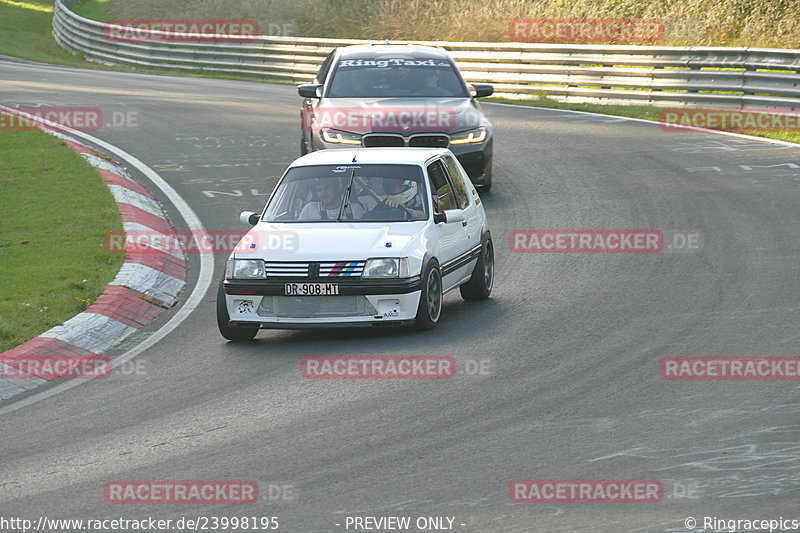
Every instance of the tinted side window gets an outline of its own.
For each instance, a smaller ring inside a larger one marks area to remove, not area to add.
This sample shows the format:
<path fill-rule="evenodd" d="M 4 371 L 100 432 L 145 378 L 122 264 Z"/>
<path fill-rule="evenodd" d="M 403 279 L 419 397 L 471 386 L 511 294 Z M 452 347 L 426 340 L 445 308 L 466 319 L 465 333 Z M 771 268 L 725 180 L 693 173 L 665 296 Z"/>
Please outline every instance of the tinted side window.
<path fill-rule="evenodd" d="M 460 208 L 465 209 L 469 204 L 469 198 L 468 193 L 456 164 L 454 160 L 451 157 L 447 156 L 442 159 L 444 162 L 453 184 Z"/>
<path fill-rule="evenodd" d="M 330 69 L 335 51 L 330 52 L 323 63 L 316 77 L 320 84 L 324 84 L 328 73 Z"/>
<path fill-rule="evenodd" d="M 435 161 L 426 168 L 431 182 L 431 192 L 435 211 L 440 214 L 446 210 L 458 208 L 451 186 L 446 177 L 446 170 L 440 161 Z"/>

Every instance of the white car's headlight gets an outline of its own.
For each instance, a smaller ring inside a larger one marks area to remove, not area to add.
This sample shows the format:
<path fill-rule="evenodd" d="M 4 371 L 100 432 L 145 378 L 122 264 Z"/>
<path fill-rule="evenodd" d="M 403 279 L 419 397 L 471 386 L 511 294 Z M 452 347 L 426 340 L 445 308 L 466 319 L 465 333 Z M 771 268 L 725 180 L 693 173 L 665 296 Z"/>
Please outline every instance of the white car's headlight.
<path fill-rule="evenodd" d="M 226 279 L 262 279 L 266 278 L 265 267 L 265 262 L 261 259 L 229 259 L 226 265 L 225 276 Z"/>
<path fill-rule="evenodd" d="M 367 278 L 389 278 L 408 277 L 409 273 L 408 258 L 373 258 L 366 261 L 363 271 L 362 277 Z"/>
<path fill-rule="evenodd" d="M 450 144 L 458 144 L 477 143 L 482 142 L 486 139 L 487 131 L 485 127 L 480 127 L 475 129 L 467 131 L 455 133 L 451 135 Z"/>
<path fill-rule="evenodd" d="M 322 130 L 322 137 L 325 142 L 337 144 L 342 144 L 361 145 L 361 135 L 359 134 L 333 130 Z"/>

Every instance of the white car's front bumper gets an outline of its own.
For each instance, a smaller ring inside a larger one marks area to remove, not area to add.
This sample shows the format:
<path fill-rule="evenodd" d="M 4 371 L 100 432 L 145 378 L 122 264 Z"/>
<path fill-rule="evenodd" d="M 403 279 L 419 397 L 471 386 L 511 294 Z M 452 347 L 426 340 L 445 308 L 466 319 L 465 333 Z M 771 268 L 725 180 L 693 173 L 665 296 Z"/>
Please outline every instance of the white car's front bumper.
<path fill-rule="evenodd" d="M 416 318 L 421 291 L 417 290 L 412 292 L 399 294 L 327 296 L 294 296 L 272 295 L 226 294 L 226 301 L 231 327 L 254 327 L 280 329 L 294 329 L 328 327 L 359 327 L 400 326 L 413 324 Z"/>

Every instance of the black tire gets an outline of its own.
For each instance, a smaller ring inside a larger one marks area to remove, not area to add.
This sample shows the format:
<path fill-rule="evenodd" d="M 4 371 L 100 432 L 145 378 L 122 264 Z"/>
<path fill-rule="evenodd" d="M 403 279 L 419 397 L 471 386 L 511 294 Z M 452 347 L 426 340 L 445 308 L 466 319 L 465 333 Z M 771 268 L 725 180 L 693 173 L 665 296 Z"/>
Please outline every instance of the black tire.
<path fill-rule="evenodd" d="M 464 284 L 460 286 L 460 292 L 464 300 L 481 300 L 489 298 L 492 290 L 494 277 L 494 261 L 493 244 L 490 236 L 487 235 L 482 247 L 481 253 L 473 271 L 471 278 Z"/>
<path fill-rule="evenodd" d="M 493 161 L 490 160 L 489 164 L 487 166 L 484 171 L 484 181 L 477 185 L 479 194 L 487 194 L 491 191 L 492 185 Z"/>
<path fill-rule="evenodd" d="M 249 341 L 253 339 L 258 332 L 259 328 L 242 328 L 229 326 L 229 322 L 230 318 L 227 309 L 222 281 L 219 286 L 216 305 L 218 327 L 221 334 L 225 339 L 236 342 Z"/>
<path fill-rule="evenodd" d="M 308 154 L 308 150 L 307 150 L 305 141 L 304 136 L 301 136 L 301 143 L 300 152 L 301 156 L 307 155 Z"/>
<path fill-rule="evenodd" d="M 433 259 L 429 261 L 421 278 L 421 283 L 422 289 L 416 319 L 416 328 L 423 330 L 429 330 L 434 328 L 438 322 L 441 314 L 443 294 L 441 274 L 438 263 Z"/>

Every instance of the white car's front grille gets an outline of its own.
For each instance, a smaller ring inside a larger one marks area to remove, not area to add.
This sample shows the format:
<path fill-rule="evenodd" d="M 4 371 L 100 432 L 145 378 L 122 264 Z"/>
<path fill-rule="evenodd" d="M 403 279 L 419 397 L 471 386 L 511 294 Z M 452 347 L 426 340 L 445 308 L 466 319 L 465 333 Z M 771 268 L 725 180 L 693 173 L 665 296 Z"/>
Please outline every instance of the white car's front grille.
<path fill-rule="evenodd" d="M 309 262 L 290 262 L 286 261 L 282 262 L 270 262 L 265 262 L 266 274 L 267 277 L 308 277 L 309 273 Z"/>
<path fill-rule="evenodd" d="M 321 277 L 361 277 L 365 265 L 365 261 L 343 261 L 339 262 L 321 262 L 319 272 Z"/>
<path fill-rule="evenodd" d="M 258 315 L 268 317 L 307 318 L 341 317 L 358 316 L 372 316 L 377 314 L 375 309 L 363 295 L 354 295 L 352 296 L 304 296 L 300 297 L 286 296 L 264 296 L 257 311 Z"/>
<path fill-rule="evenodd" d="M 317 263 L 292 261 L 265 261 L 266 274 L 267 278 L 284 277 L 296 278 L 299 277 L 305 278 L 312 277 L 361 277 L 366 261 L 330 261 Z"/>

